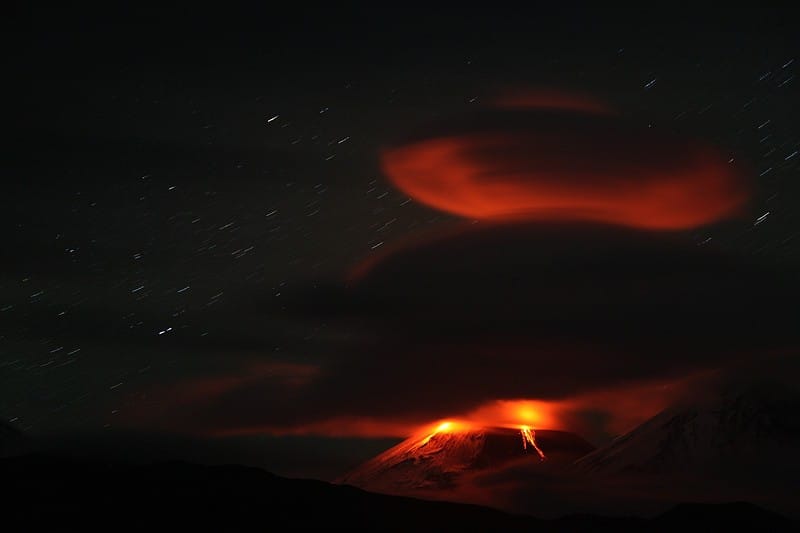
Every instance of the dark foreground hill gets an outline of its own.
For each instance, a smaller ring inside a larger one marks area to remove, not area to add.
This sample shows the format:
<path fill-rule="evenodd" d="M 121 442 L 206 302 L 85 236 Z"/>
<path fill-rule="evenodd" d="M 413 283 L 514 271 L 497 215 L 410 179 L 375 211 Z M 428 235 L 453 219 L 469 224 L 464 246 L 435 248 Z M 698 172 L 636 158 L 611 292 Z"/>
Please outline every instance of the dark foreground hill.
<path fill-rule="evenodd" d="M 28 444 L 28 440 L 23 433 L 10 424 L 0 420 L 0 457 L 2 457 L 22 453 L 26 444 Z"/>
<path fill-rule="evenodd" d="M 397 530 L 464 530 L 607 531 L 654 531 L 701 527 L 706 531 L 721 530 L 730 524 L 772 531 L 795 530 L 797 524 L 750 504 L 704 505 L 681 506 L 653 519 L 574 516 L 552 521 L 505 513 L 482 507 L 374 494 L 348 486 L 333 485 L 319 481 L 281 478 L 259 469 L 239 466 L 206 466 L 177 462 L 138 466 L 100 464 L 37 456 L 0 459 L 0 477 L 7 490 L 3 500 L 3 522 L 25 530 L 145 529 L 155 531 L 178 527 L 205 530 L 275 530 L 301 528 Z"/>

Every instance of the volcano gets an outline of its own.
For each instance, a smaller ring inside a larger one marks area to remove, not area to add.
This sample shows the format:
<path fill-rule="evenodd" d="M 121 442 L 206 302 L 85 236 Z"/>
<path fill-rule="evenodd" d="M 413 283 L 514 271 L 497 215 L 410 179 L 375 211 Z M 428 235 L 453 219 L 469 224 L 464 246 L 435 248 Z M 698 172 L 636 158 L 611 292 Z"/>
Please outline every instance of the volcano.
<path fill-rule="evenodd" d="M 744 387 L 728 386 L 716 394 L 694 401 L 685 401 L 668 408 L 610 444 L 580 459 L 575 466 L 588 473 L 604 474 L 637 473 L 663 474 L 667 472 L 709 470 L 713 469 L 755 473 L 793 470 L 793 475 L 800 474 L 800 463 L 795 452 L 800 446 L 800 394 L 795 386 L 772 383 L 756 383 Z"/>
<path fill-rule="evenodd" d="M 574 465 L 576 475 L 584 475 L 586 485 L 608 495 L 622 487 L 628 487 L 619 500 L 631 499 L 631 494 L 657 502 L 699 501 L 704 502 L 747 501 L 794 517 L 798 517 L 798 481 L 800 474 L 800 393 L 790 374 L 781 382 L 724 383 L 720 388 L 712 387 L 702 397 L 687 399 L 668 408 L 608 445 L 581 458 Z M 605 510 L 612 509 L 612 503 L 605 502 Z"/>
<path fill-rule="evenodd" d="M 514 428 L 506 427 L 476 426 L 445 422 L 430 433 L 413 436 L 366 462 L 341 478 L 337 482 L 376 492 L 407 495 L 435 492 L 447 492 L 458 488 L 461 479 L 473 473 L 496 470 L 516 462 L 548 468 L 560 468 L 571 464 L 577 459 L 593 451 L 594 447 L 579 436 L 568 432 L 552 430 L 533 430 L 527 426 Z"/>

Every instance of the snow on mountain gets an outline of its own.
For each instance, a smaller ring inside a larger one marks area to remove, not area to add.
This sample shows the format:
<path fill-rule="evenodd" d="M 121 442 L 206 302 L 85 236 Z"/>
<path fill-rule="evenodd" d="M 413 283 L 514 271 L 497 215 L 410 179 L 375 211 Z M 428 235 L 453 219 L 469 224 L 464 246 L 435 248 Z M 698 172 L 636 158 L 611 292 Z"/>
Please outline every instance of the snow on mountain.
<path fill-rule="evenodd" d="M 451 489 L 456 487 L 461 476 L 467 473 L 498 468 L 513 461 L 528 460 L 533 464 L 566 465 L 593 450 L 593 446 L 578 436 L 567 432 L 547 430 L 537 430 L 531 435 L 532 439 L 526 438 L 525 429 L 492 427 L 469 427 L 434 431 L 430 434 L 410 438 L 363 464 L 337 481 L 343 484 L 348 484 L 379 492 L 406 493 L 423 490 Z M 540 457 L 539 450 L 543 453 L 544 458 Z"/>
<path fill-rule="evenodd" d="M 578 460 L 575 467 L 584 472 L 611 474 L 628 472 L 657 473 L 727 469 L 752 471 L 778 465 L 782 468 L 797 468 L 800 464 L 796 453 L 800 446 L 800 392 L 797 387 L 770 383 L 760 383 L 743 387 L 729 387 L 718 394 L 712 394 L 701 400 L 669 408 L 608 445 Z"/>

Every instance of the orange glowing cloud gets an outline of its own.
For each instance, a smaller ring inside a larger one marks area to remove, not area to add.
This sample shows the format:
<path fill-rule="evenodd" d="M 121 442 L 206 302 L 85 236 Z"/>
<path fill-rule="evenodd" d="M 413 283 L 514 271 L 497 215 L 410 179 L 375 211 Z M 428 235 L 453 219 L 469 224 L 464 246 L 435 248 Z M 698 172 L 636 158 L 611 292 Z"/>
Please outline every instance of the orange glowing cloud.
<path fill-rule="evenodd" d="M 748 191 L 742 177 L 729 162 L 730 158 L 709 146 L 664 133 L 654 128 L 636 127 L 608 114 L 597 104 L 566 100 L 516 99 L 507 104 L 514 109 L 486 112 L 472 121 L 385 149 L 381 155 L 382 170 L 395 186 L 416 200 L 431 207 L 466 218 L 488 220 L 532 220 L 601 222 L 654 230 L 674 230 L 691 228 L 723 219 L 735 213 L 747 199 Z"/>
<path fill-rule="evenodd" d="M 521 109 L 558 109 L 601 114 L 613 114 L 613 109 L 609 105 L 588 95 L 572 92 L 566 92 L 552 89 L 548 90 L 508 90 L 492 101 L 491 105 L 498 108 Z"/>
<path fill-rule="evenodd" d="M 622 433 L 649 418 L 681 396 L 693 378 L 666 382 L 646 381 L 611 389 L 601 389 L 567 398 L 545 400 L 525 398 L 489 400 L 471 408 L 456 410 L 446 418 L 432 418 L 421 411 L 412 415 L 402 413 L 377 415 L 327 415 L 320 418 L 270 420 L 269 411 L 251 414 L 242 418 L 225 408 L 226 416 L 215 416 L 214 403 L 224 400 L 224 396 L 268 380 L 288 381 L 290 388 L 303 387 L 318 372 L 314 366 L 271 364 L 249 366 L 247 378 L 244 374 L 222 378 L 200 378 L 174 384 L 158 393 L 151 394 L 150 399 L 158 408 L 152 411 L 129 415 L 128 424 L 162 427 L 173 431 L 213 438 L 260 435 L 281 436 L 308 436 L 338 438 L 404 438 L 444 432 L 457 432 L 483 427 L 499 427 L 520 429 L 573 431 L 596 443 Z M 601 419 L 593 422 L 593 413 L 600 413 Z M 197 416 L 203 412 L 210 416 Z"/>
<path fill-rule="evenodd" d="M 618 388 L 598 390 L 559 400 L 509 399 L 489 401 L 472 410 L 449 418 L 415 426 L 407 426 L 404 432 L 392 436 L 403 436 L 467 430 L 474 427 L 532 428 L 575 432 L 593 440 L 601 441 L 611 436 L 625 433 L 685 396 L 690 387 L 708 374 L 699 373 L 683 379 L 668 381 L 645 381 Z M 591 427 L 591 412 L 601 413 L 600 427 Z M 403 429 L 402 425 L 397 425 L 392 429 L 399 430 Z"/>
<path fill-rule="evenodd" d="M 684 392 L 688 379 L 674 382 L 645 382 L 616 389 L 601 390 L 565 399 L 554 400 L 520 399 L 504 399 L 488 401 L 471 410 L 455 413 L 449 417 L 435 420 L 413 419 L 389 416 L 377 417 L 335 417 L 321 421 L 290 426 L 262 425 L 216 429 L 207 434 L 215 437 L 265 434 L 371 438 L 384 437 L 404 438 L 416 435 L 421 437 L 436 433 L 459 432 L 481 427 L 524 428 L 573 431 L 590 438 L 598 438 L 598 432 L 607 435 L 621 434 L 647 419 L 675 401 Z M 585 412 L 596 411 L 603 413 L 602 428 L 591 428 L 584 419 Z"/>
<path fill-rule="evenodd" d="M 226 398 L 249 389 L 275 391 L 287 396 L 301 392 L 317 378 L 320 372 L 320 367 L 310 364 L 255 360 L 247 362 L 243 367 L 220 375 L 199 376 L 171 383 L 151 386 L 145 393 L 137 393 L 130 399 L 137 407 L 130 409 L 120 418 L 122 423 L 134 426 L 143 425 L 193 434 L 217 433 L 217 428 L 209 429 L 198 425 L 197 412 L 202 411 L 211 412 L 215 404 L 221 402 L 224 406 Z M 241 434 L 253 433 L 246 428 Z"/>
<path fill-rule="evenodd" d="M 500 400 L 489 402 L 469 411 L 456 413 L 452 417 L 432 421 L 418 418 L 414 419 L 390 416 L 377 417 L 353 416 L 334 417 L 320 421 L 295 425 L 261 425 L 214 429 L 208 433 L 213 436 L 235 436 L 265 434 L 274 435 L 295 435 L 337 437 L 362 437 L 366 438 L 387 437 L 403 438 L 415 435 L 425 436 L 434 433 L 463 431 L 478 427 L 499 427 L 514 428 L 527 427 L 553 429 L 569 429 L 558 418 L 559 410 L 563 410 L 562 402 L 520 399 L 516 400 Z"/>
<path fill-rule="evenodd" d="M 273 381 L 288 387 L 301 387 L 310 383 L 319 372 L 319 368 L 313 365 L 266 361 L 268 362 L 256 362 L 246 365 L 243 371 L 234 374 L 192 379 L 168 387 L 159 391 L 154 391 L 154 396 L 167 395 L 175 402 L 182 403 L 194 403 L 211 401 L 225 394 L 251 384 Z"/>
<path fill-rule="evenodd" d="M 499 400 L 487 403 L 464 415 L 465 419 L 482 426 L 511 427 L 529 426 L 538 428 L 555 429 L 564 429 L 563 425 L 558 418 L 558 402 L 550 401 L 542 401 L 526 399 L 518 399 L 516 400 Z"/>
<path fill-rule="evenodd" d="M 376 438 L 406 437 L 420 430 L 420 427 L 432 427 L 427 422 L 390 417 L 372 417 L 338 416 L 315 422 L 292 424 L 269 424 L 241 425 L 225 427 L 197 428 L 194 432 L 205 436 L 218 437 L 245 436 L 253 435 L 296 436 L 345 437 Z"/>

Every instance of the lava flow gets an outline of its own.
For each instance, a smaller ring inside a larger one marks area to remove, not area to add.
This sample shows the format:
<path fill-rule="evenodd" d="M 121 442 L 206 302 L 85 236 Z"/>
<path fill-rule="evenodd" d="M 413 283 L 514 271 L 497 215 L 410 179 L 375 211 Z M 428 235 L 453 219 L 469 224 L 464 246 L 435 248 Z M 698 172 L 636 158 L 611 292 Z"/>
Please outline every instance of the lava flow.
<path fill-rule="evenodd" d="M 523 449 L 527 450 L 529 444 L 539 455 L 541 460 L 545 460 L 545 455 L 542 451 L 538 446 L 535 439 L 535 431 L 529 426 L 520 426 L 521 437 L 522 436 Z"/>
<path fill-rule="evenodd" d="M 417 443 L 416 447 L 421 448 L 425 446 L 438 435 L 445 434 L 473 432 L 485 429 L 475 424 L 463 421 L 457 421 L 447 420 L 440 423 L 429 433 Z M 545 454 L 536 442 L 536 433 L 534 429 L 531 425 L 520 425 L 518 427 L 522 443 L 522 450 L 527 453 L 529 447 L 536 452 L 542 461 L 546 459 Z"/>
<path fill-rule="evenodd" d="M 546 468 L 548 472 L 568 467 L 577 459 L 596 449 L 579 436 L 569 432 L 550 429 L 534 430 L 529 419 L 516 416 L 516 424 L 510 424 L 501 419 L 448 419 L 429 426 L 422 431 L 367 461 L 337 480 L 341 483 L 357 486 L 371 491 L 415 496 L 430 496 L 438 492 L 452 495 L 454 490 L 480 472 L 500 471 L 510 465 L 527 468 Z M 514 407 L 518 413 L 523 402 L 509 402 L 497 405 Z"/>

